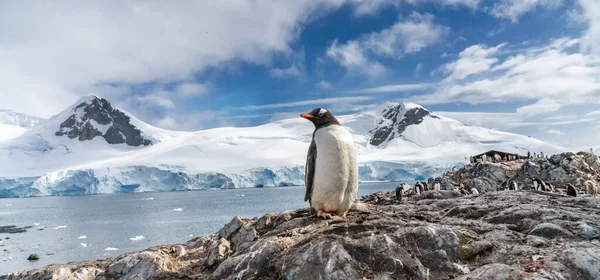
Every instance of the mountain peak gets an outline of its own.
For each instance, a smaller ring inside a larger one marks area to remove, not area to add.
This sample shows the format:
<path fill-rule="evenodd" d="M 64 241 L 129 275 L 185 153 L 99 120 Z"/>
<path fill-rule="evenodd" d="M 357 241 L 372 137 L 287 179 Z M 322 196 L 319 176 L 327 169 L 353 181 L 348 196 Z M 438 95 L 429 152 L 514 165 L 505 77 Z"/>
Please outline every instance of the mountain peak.
<path fill-rule="evenodd" d="M 80 141 L 90 140 L 98 136 L 102 137 L 110 144 L 120 144 L 124 143 L 130 146 L 152 145 L 152 141 L 143 137 L 141 130 L 136 127 L 130 122 L 131 118 L 121 111 L 113 107 L 106 99 L 91 95 L 79 99 L 72 107 L 67 110 L 68 116 L 60 125 L 58 131 L 54 132 L 56 136 L 66 136 L 72 139 L 76 138 Z"/>
<path fill-rule="evenodd" d="M 409 102 L 386 102 L 377 108 L 380 118 L 376 126 L 370 133 L 372 136 L 369 143 L 374 146 L 378 146 L 401 136 L 408 126 L 420 124 L 427 116 L 434 118 L 440 118 L 432 114 L 423 107 L 415 103 Z"/>

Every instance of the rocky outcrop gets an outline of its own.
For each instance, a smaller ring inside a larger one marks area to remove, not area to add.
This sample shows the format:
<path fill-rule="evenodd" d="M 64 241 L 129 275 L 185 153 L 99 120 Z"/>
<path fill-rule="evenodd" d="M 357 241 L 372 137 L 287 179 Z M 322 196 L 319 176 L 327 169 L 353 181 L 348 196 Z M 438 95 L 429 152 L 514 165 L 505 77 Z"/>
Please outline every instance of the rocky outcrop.
<path fill-rule="evenodd" d="M 130 146 L 145 146 L 153 144 L 151 140 L 144 138 L 141 131 L 130 122 L 130 117 L 121 111 L 113 107 L 106 99 L 93 96 L 73 108 L 73 114 L 60 124 L 59 130 L 55 132 L 56 137 L 65 135 L 72 139 L 76 138 L 80 141 L 91 140 L 98 136 L 102 137 L 110 144 L 120 144 L 124 143 Z M 101 127 L 107 127 L 103 130 Z"/>
<path fill-rule="evenodd" d="M 407 127 L 411 125 L 419 125 L 424 119 L 427 116 L 438 118 L 437 116 L 430 114 L 430 112 L 421 107 L 411 108 L 407 110 L 405 104 L 392 104 L 383 110 L 382 117 L 374 129 L 370 131 L 371 137 L 369 144 L 374 146 L 378 146 L 395 138 L 400 137 Z"/>
<path fill-rule="evenodd" d="M 579 193 L 585 193 L 585 187 L 583 183 L 586 180 L 590 180 L 598 184 L 600 181 L 600 159 L 596 155 L 586 152 L 573 153 L 568 152 L 550 156 L 548 159 L 544 158 L 522 159 L 512 161 L 492 163 L 493 162 L 483 162 L 471 163 L 456 171 L 446 173 L 444 176 L 436 178 L 430 178 L 430 181 L 438 181 L 455 186 L 463 185 L 468 190 L 475 187 L 480 193 L 483 192 L 500 190 L 504 190 L 508 187 L 501 184 L 509 179 L 516 182 L 520 189 L 533 189 L 532 178 L 539 178 L 553 186 L 558 193 L 566 192 L 566 184 L 571 184 L 576 188 Z"/>
<path fill-rule="evenodd" d="M 465 196 L 449 191 L 431 191 L 397 201 L 391 193 L 378 193 L 363 197 L 361 203 L 356 203 L 346 220 L 336 216 L 331 220 L 323 220 L 310 216 L 308 208 L 250 218 L 235 217 L 214 235 L 195 238 L 184 244 L 157 246 L 142 251 L 123 254 L 115 258 L 91 262 L 79 262 L 14 273 L 7 279 L 274 279 L 533 279 L 599 279 L 600 243 L 597 238 L 600 225 L 600 199 L 589 197 L 569 197 L 529 191 L 503 192 L 489 192 L 474 196 Z"/>

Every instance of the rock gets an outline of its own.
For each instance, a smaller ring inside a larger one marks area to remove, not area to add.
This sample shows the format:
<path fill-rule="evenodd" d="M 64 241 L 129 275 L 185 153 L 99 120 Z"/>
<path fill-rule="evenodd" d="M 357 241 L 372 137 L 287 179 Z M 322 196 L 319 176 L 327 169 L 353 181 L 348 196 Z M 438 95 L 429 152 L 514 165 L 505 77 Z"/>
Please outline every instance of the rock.
<path fill-rule="evenodd" d="M 476 196 L 460 196 L 440 195 L 451 191 L 440 191 L 430 195 L 414 196 L 400 202 L 395 200 L 394 194 L 380 192 L 363 197 L 348 214 L 348 218 L 335 217 L 331 220 L 323 220 L 313 217 L 307 207 L 300 209 L 250 218 L 235 217 L 214 235 L 193 238 L 186 243 L 152 247 L 142 251 L 125 253 L 117 257 L 90 262 L 74 262 L 62 265 L 55 265 L 10 274 L 7 279 L 442 279 L 595 279 L 589 275 L 598 275 L 597 262 L 600 254 L 597 240 L 589 240 L 596 234 L 600 219 L 595 210 L 600 209 L 598 198 L 586 197 L 569 198 L 533 191 L 492 191 Z"/>
<path fill-rule="evenodd" d="M 562 260 L 566 265 L 574 270 L 573 276 L 577 277 L 573 279 L 589 279 L 600 280 L 600 248 L 596 247 L 597 248 L 572 248 L 564 251 L 563 253 Z"/>
<path fill-rule="evenodd" d="M 12 234 L 17 233 L 22 233 L 27 231 L 27 227 L 23 227 L 23 228 L 15 226 L 16 225 L 11 225 L 9 226 L 0 226 L 0 233 L 8 233 Z M 8 237 L 7 239 L 9 239 Z"/>
<path fill-rule="evenodd" d="M 32 261 L 36 261 L 40 259 L 38 255 L 36 254 L 30 254 L 27 259 L 27 260 Z"/>
<path fill-rule="evenodd" d="M 551 239 L 555 238 L 564 237 L 573 237 L 573 234 L 564 229 L 559 226 L 552 223 L 543 223 L 534 227 L 529 233 L 529 234 L 543 237 Z"/>
<path fill-rule="evenodd" d="M 469 274 L 458 278 L 460 280 L 518 280 L 522 279 L 522 275 L 516 268 L 509 266 L 505 264 L 497 263 L 489 264 L 481 267 Z"/>
<path fill-rule="evenodd" d="M 230 242 L 223 238 L 221 238 L 215 246 L 213 246 L 210 250 L 208 254 L 208 257 L 206 261 L 206 266 L 211 267 L 222 262 L 223 261 L 228 258 L 231 253 L 230 246 Z"/>

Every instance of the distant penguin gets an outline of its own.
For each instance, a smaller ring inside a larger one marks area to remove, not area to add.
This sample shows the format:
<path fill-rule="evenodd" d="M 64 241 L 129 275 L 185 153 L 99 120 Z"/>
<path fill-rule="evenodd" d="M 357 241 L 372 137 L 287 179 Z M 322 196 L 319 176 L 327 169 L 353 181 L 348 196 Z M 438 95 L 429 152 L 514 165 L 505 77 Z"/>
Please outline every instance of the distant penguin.
<path fill-rule="evenodd" d="M 584 188 L 585 186 L 586 193 L 592 195 L 599 194 L 599 191 L 596 183 L 590 180 L 586 180 L 583 182 Z"/>
<path fill-rule="evenodd" d="M 480 194 L 479 193 L 479 192 L 476 188 L 472 188 L 471 190 L 471 194 L 476 195 Z"/>
<path fill-rule="evenodd" d="M 516 182 L 512 180 L 511 179 L 508 185 L 508 188 L 509 190 L 514 191 L 518 190 L 518 186 Z"/>
<path fill-rule="evenodd" d="M 436 182 L 434 185 L 434 189 L 435 191 L 439 191 L 441 190 L 441 186 L 439 182 Z"/>
<path fill-rule="evenodd" d="M 421 182 L 417 182 L 414 187 L 414 192 L 419 195 L 423 193 L 423 186 Z"/>
<path fill-rule="evenodd" d="M 429 191 L 429 188 L 427 182 L 421 182 L 423 187 L 424 191 Z"/>
<path fill-rule="evenodd" d="M 550 191 L 550 189 L 544 181 L 538 178 L 534 178 L 533 181 L 534 189 L 540 191 Z"/>
<path fill-rule="evenodd" d="M 567 196 L 571 196 L 576 197 L 577 195 L 577 193 L 573 185 L 571 184 L 567 184 Z"/>
<path fill-rule="evenodd" d="M 404 188 L 404 184 L 400 184 L 400 186 L 399 184 L 395 190 L 395 194 L 396 200 L 401 201 L 402 197 L 402 193 Z"/>
<path fill-rule="evenodd" d="M 312 122 L 315 128 L 307 155 L 305 170 L 305 177 L 306 189 L 304 201 L 308 200 L 311 207 L 317 211 L 317 216 L 327 219 L 334 213 L 344 218 L 355 200 L 358 192 L 358 175 L 357 152 L 352 135 L 348 130 L 343 127 L 331 112 L 322 108 L 316 108 L 308 113 L 299 115 Z"/>

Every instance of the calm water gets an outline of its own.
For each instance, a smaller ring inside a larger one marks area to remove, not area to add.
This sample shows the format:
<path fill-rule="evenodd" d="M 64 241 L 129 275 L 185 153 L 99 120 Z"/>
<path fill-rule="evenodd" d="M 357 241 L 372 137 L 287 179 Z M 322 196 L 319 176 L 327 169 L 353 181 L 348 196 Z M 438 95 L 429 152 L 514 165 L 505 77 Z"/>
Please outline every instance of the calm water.
<path fill-rule="evenodd" d="M 101 195 L 69 197 L 51 197 L 8 199 L 0 199 L 0 225 L 34 226 L 25 233 L 11 234 L 0 234 L 0 275 L 21 270 L 36 268 L 50 264 L 81 260 L 93 260 L 118 255 L 125 252 L 143 249 L 154 245 L 186 242 L 194 236 L 213 234 L 236 215 L 250 218 L 268 213 L 277 212 L 308 206 L 303 200 L 305 187 L 285 187 L 280 188 L 246 189 L 211 191 Z M 392 191 L 399 183 L 372 183 L 360 185 L 359 196 L 379 191 Z M 34 262 L 26 261 L 27 257 L 33 253 L 39 254 L 41 260 Z"/>

